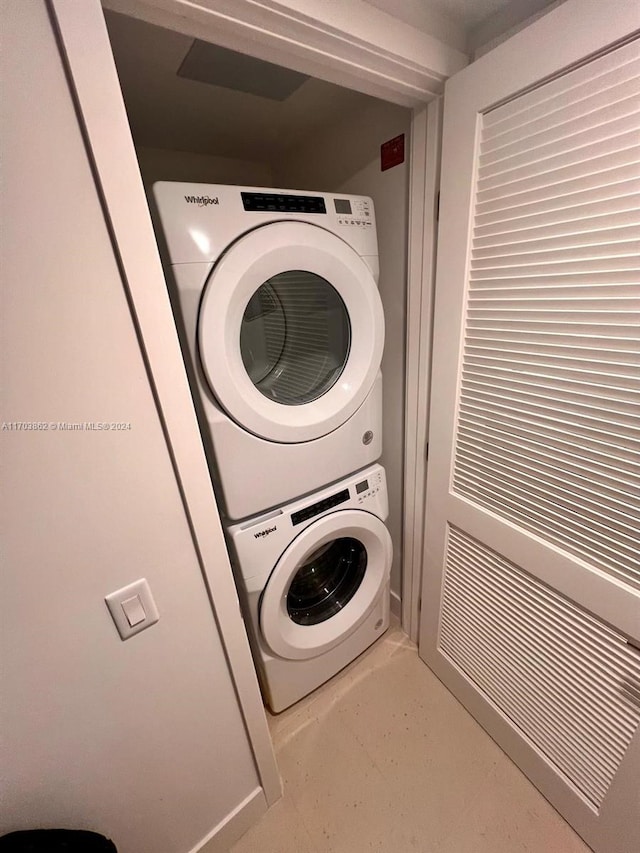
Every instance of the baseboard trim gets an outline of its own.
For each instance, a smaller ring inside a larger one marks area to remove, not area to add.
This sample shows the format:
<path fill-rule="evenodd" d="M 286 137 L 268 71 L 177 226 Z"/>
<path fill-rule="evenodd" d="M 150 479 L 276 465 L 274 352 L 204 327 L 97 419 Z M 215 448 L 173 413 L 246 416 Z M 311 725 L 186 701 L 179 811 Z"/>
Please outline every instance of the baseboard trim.
<path fill-rule="evenodd" d="M 402 604 L 400 596 L 395 592 L 391 589 L 390 596 L 390 608 L 391 612 L 394 616 L 400 620 L 402 619 Z"/>
<path fill-rule="evenodd" d="M 252 827 L 267 810 L 267 805 L 263 789 L 259 786 L 248 796 L 188 853 L 228 853 L 229 848 L 247 831 Z"/>

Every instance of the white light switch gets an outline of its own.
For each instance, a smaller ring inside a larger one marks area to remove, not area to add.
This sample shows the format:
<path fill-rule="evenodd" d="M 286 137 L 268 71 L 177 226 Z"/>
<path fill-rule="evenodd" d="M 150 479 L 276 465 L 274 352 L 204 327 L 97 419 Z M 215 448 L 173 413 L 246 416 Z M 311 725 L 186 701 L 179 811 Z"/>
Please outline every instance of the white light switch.
<path fill-rule="evenodd" d="M 146 619 L 146 613 L 138 595 L 137 595 L 122 602 L 122 608 L 124 611 L 130 626 L 134 627 Z"/>
<path fill-rule="evenodd" d="M 146 579 L 141 579 L 106 596 L 105 600 L 120 635 L 123 640 L 128 638 L 154 624 L 159 620 L 159 614 Z"/>

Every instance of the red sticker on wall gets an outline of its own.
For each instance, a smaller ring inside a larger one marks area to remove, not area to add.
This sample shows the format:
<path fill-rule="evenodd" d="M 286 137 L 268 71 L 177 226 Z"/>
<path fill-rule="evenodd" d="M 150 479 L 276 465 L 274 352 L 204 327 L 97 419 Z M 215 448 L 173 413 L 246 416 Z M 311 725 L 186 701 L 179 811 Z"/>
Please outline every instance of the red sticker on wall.
<path fill-rule="evenodd" d="M 381 172 L 404 162 L 404 143 L 405 135 L 401 134 L 386 142 L 381 145 Z"/>

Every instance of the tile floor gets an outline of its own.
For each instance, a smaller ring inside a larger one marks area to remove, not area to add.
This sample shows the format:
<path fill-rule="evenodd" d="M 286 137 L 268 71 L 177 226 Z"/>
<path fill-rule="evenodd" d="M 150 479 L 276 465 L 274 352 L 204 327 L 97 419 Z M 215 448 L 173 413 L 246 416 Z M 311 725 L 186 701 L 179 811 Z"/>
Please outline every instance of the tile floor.
<path fill-rule="evenodd" d="M 236 853 L 503 853 L 589 853 L 589 849 L 541 795 L 420 660 L 415 647 L 398 626 L 393 624 L 383 639 L 330 682 L 292 708 L 269 719 L 277 760 L 284 782 L 284 796 L 229 852 Z"/>

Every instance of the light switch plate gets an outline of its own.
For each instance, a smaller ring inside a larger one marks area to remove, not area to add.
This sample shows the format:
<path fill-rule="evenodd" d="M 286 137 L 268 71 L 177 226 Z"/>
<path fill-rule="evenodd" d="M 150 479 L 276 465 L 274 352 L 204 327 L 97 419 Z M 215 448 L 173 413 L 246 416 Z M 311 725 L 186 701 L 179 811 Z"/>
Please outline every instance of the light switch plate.
<path fill-rule="evenodd" d="M 105 601 L 120 635 L 123 640 L 127 639 L 154 624 L 159 620 L 159 614 L 150 590 L 147 580 L 143 578 L 106 596 Z M 138 597 L 146 617 L 132 626 L 123 607 L 123 603 L 129 604 L 131 599 Z"/>

